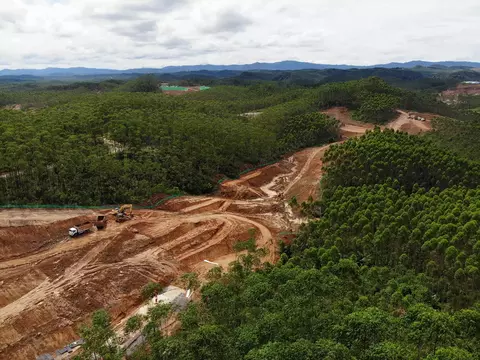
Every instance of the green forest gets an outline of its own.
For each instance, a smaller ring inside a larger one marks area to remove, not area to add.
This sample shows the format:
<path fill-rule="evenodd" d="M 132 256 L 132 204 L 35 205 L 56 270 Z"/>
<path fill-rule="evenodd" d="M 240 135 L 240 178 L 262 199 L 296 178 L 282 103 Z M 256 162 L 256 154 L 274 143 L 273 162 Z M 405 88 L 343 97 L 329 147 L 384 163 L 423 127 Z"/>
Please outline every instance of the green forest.
<path fill-rule="evenodd" d="M 166 337 L 154 329 L 174 311 L 163 304 L 152 310 L 146 318 L 131 318 L 127 324 L 126 332 L 142 328 L 147 340 L 129 359 L 145 360 L 180 359 L 314 360 L 318 359 L 339 360 L 476 360 L 480 359 L 480 172 L 478 163 L 443 149 L 429 139 L 392 131 L 376 129 L 359 138 L 331 147 L 326 156 L 325 175 L 321 184 L 322 196 L 314 205 L 322 213 L 302 228 L 291 244 L 282 243 L 280 262 L 259 264 L 262 253 L 252 240 L 238 244 L 237 249 L 249 251 L 238 255 L 226 273 L 215 267 L 208 274 L 209 282 L 201 288 L 201 301 L 193 303 L 180 313 L 181 329 L 175 335 Z M 97 349 L 106 358 L 114 359 L 121 356 L 117 347 Z M 100 311 L 94 316 L 106 318 L 108 314 Z M 95 329 L 86 327 L 85 334 Z M 109 329 L 108 320 L 103 329 Z"/>
<path fill-rule="evenodd" d="M 49 90 L 13 91 L 0 92 L 0 104 L 21 104 L 23 111 L 0 109 L 0 204 L 104 205 L 126 202 L 141 203 L 158 193 L 183 193 L 199 194 L 213 191 L 219 178 L 226 177 L 234 178 L 243 170 L 279 159 L 284 155 L 302 148 L 327 143 L 338 139 L 338 123 L 318 111 L 333 106 L 348 106 L 359 120 L 380 124 L 392 119 L 397 107 L 422 111 L 436 112 L 450 116 L 451 109 L 436 100 L 434 95 L 395 88 L 377 77 L 342 83 L 333 83 L 313 88 L 287 87 L 269 83 L 262 83 L 246 86 L 219 86 L 206 91 L 175 97 L 152 91 L 152 78 L 144 77 L 133 81 L 114 91 L 98 91 L 87 84 L 87 90 L 54 87 Z M 258 117 L 241 116 L 250 111 L 262 112 Z M 115 81 L 107 81 L 111 86 Z"/>
<path fill-rule="evenodd" d="M 135 360 L 241 360 L 317 360 L 480 360 L 480 148 L 477 141 L 480 131 L 478 114 L 462 106 L 452 107 L 438 102 L 434 94 L 396 88 L 377 77 L 305 88 L 266 83 L 243 86 L 215 86 L 210 90 L 173 98 L 157 92 L 147 93 L 128 87 L 120 91 L 96 92 L 73 89 L 9 93 L 9 101 L 26 105 L 23 111 L 2 110 L 0 117 L 1 202 L 10 203 L 102 204 L 125 201 L 142 201 L 156 193 L 187 192 L 197 194 L 212 191 L 219 176 L 235 177 L 244 169 L 277 159 L 301 148 L 333 142 L 339 138 L 339 123 L 318 111 L 334 106 L 347 106 L 358 120 L 382 125 L 391 119 L 396 108 L 438 113 L 431 133 L 419 136 L 376 128 L 365 135 L 330 147 L 325 156 L 320 199 L 301 205 L 310 218 L 291 243 L 280 242 L 280 260 L 275 264 L 260 262 L 265 250 L 257 247 L 253 238 L 236 246 L 239 253 L 227 272 L 215 267 L 207 274 L 208 281 L 199 289 L 200 299 L 181 311 L 162 304 L 152 308 L 145 317 L 132 317 L 126 322 L 125 333 L 141 330 L 147 341 L 127 358 Z M 116 343 L 108 313 L 100 309 L 80 331 L 85 359 L 97 354 L 104 359 L 121 359 L 123 355 Z M 166 337 L 157 328 L 170 317 L 179 318 L 180 330 Z M 201 286 L 193 273 L 181 277 L 187 289 Z M 160 288 L 158 284 L 149 284 L 141 291 L 145 299 Z M 255 117 L 244 114 L 253 111 L 262 113 Z"/>

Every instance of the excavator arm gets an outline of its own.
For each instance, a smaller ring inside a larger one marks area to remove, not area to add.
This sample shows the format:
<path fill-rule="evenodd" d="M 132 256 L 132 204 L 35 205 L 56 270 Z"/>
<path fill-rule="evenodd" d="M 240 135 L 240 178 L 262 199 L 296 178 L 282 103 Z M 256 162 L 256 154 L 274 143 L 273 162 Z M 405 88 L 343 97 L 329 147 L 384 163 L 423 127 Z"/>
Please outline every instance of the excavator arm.
<path fill-rule="evenodd" d="M 114 214 L 117 222 L 122 222 L 130 220 L 133 218 L 133 205 L 131 204 L 125 204 L 118 208 Z"/>
<path fill-rule="evenodd" d="M 123 204 L 118 211 L 120 213 L 127 214 L 128 211 L 128 214 L 131 214 L 133 210 L 133 205 L 131 204 Z"/>

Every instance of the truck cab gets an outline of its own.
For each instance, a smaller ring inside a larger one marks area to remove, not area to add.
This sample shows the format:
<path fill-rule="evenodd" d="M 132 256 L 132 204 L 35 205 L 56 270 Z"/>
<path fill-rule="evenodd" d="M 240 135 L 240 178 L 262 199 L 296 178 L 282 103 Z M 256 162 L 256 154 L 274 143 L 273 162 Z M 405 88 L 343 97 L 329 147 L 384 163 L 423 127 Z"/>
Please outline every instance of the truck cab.
<path fill-rule="evenodd" d="M 75 227 L 73 227 L 69 229 L 69 235 L 70 237 L 74 237 L 78 235 L 79 232 L 77 228 Z"/>

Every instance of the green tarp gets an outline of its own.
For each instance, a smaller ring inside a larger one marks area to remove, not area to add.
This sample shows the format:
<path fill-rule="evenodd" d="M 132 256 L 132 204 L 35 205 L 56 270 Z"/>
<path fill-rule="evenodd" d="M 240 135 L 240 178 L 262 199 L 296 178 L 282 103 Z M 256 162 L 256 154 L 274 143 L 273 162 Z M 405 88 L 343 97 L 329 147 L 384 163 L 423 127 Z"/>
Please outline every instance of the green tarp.
<path fill-rule="evenodd" d="M 187 87 L 175 86 L 163 86 L 160 88 L 164 91 L 188 91 L 188 89 Z"/>

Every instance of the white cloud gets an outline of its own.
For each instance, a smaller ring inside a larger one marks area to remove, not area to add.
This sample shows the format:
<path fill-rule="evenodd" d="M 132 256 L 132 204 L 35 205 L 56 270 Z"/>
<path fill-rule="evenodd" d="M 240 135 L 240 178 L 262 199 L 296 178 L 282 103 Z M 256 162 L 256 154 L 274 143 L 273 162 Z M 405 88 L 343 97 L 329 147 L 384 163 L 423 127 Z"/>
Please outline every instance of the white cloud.
<path fill-rule="evenodd" d="M 213 24 L 206 25 L 204 29 L 206 33 L 214 34 L 227 33 L 232 33 L 243 32 L 248 26 L 252 24 L 252 20 L 233 9 L 226 9 L 215 14 L 215 18 Z"/>
<path fill-rule="evenodd" d="M 443 0 L 405 0 L 401 1 L 383 0 L 244 0 L 240 2 L 228 0 L 12 0 L 0 10 L 0 60 L 3 67 L 12 68 L 58 66 L 76 66 L 126 68 L 208 63 L 223 64 L 261 61 L 298 60 L 321 63 L 368 64 L 417 59 L 430 60 L 463 60 L 480 61 L 480 7 L 477 0 L 458 0 L 454 2 Z"/>

